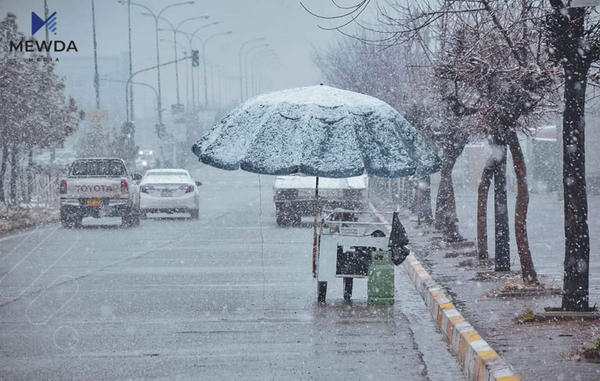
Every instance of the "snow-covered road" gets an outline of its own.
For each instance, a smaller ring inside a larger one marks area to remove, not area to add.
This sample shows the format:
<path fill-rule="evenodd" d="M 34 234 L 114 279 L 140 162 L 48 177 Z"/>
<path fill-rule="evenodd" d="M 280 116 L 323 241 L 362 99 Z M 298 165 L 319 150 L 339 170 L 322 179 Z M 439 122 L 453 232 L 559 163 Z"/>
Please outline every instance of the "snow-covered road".
<path fill-rule="evenodd" d="M 0 246 L 0 380 L 129 379 L 250 380 L 463 380 L 459 366 L 435 328 L 422 301 L 401 268 L 396 270 L 397 303 L 392 309 L 366 306 L 366 281 L 356 281 L 353 305 L 343 304 L 341 281 L 329 287 L 328 306 L 316 305 L 316 285 L 311 276 L 311 230 L 308 226 L 285 229 L 276 227 L 272 199 L 272 177 L 261 177 L 262 207 L 259 196 L 258 176 L 240 172 L 225 172 L 203 167 L 196 171 L 196 179 L 203 182 L 200 221 L 185 218 L 142 221 L 141 227 L 126 229 L 114 228 L 119 219 L 89 220 L 81 230 L 69 230 L 53 225 L 2 238 Z"/>

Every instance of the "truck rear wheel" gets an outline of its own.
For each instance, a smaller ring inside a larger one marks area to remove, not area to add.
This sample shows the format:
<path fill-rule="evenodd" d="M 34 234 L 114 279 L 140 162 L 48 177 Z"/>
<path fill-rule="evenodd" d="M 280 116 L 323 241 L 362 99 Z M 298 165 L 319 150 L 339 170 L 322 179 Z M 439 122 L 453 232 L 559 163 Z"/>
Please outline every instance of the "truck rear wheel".
<path fill-rule="evenodd" d="M 77 228 L 81 227 L 82 221 L 82 217 L 77 211 L 65 209 L 61 207 L 60 214 L 61 223 L 64 228 Z"/>
<path fill-rule="evenodd" d="M 289 220 L 287 214 L 287 209 L 284 204 L 276 204 L 276 221 L 278 226 L 285 226 L 289 225 Z"/>
<path fill-rule="evenodd" d="M 135 209 L 128 209 L 122 216 L 121 218 L 123 227 L 128 227 L 139 226 L 140 224 L 140 214 L 139 210 Z"/>
<path fill-rule="evenodd" d="M 351 300 L 353 289 L 353 278 L 348 277 L 344 277 L 343 279 L 344 291 L 344 299 L 346 302 L 350 302 Z"/>
<path fill-rule="evenodd" d="M 296 226 L 300 225 L 301 221 L 301 216 L 300 212 L 291 205 L 284 203 L 277 203 L 276 206 L 276 221 L 279 226 Z"/>
<path fill-rule="evenodd" d="M 317 284 L 317 300 L 319 304 L 325 304 L 326 300 L 327 288 L 327 282 L 322 281 L 318 281 Z"/>

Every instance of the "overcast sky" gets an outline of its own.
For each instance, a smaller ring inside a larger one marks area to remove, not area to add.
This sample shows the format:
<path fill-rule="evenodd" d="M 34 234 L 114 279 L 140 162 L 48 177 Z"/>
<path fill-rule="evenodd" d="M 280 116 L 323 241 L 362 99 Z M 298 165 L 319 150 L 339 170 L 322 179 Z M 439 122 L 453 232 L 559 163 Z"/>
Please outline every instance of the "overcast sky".
<path fill-rule="evenodd" d="M 204 38 L 218 32 L 233 31 L 232 35 L 215 38 L 207 46 L 207 59 L 222 65 L 229 73 L 234 87 L 238 71 L 238 50 L 243 41 L 256 37 L 264 37 L 280 59 L 280 69 L 270 71 L 278 88 L 317 84 L 319 80 L 319 72 L 310 59 L 314 46 L 321 47 L 337 37 L 336 33 L 323 31 L 317 27 L 318 20 L 304 11 L 298 0 L 198 0 L 194 4 L 169 8 L 163 15 L 175 24 L 186 18 L 207 14 L 211 16 L 208 22 L 221 21 L 220 25 L 209 27 L 198 35 Z M 74 40 L 79 50 L 78 56 L 93 56 L 91 17 L 91 0 L 48 0 L 50 13 L 57 11 L 58 29 L 55 39 L 66 41 Z M 98 52 L 99 56 L 117 56 L 128 50 L 127 35 L 127 7 L 114 0 L 96 0 L 96 9 Z M 135 70 L 154 65 L 156 56 L 153 18 L 142 16 L 143 8 L 132 7 L 133 66 Z M 43 16 L 44 11 L 43 0 L 0 0 L 0 14 L 3 19 L 8 11 L 16 13 L 21 31 L 31 33 L 31 11 Z M 136 0 L 156 11 L 179 0 Z M 316 10 L 334 11 L 327 0 L 304 0 L 305 4 Z M 161 61 L 173 59 L 173 47 L 161 42 Z M 183 25 L 182 30 L 191 32 L 208 21 L 194 20 Z M 164 97 L 172 98 L 174 87 L 172 83 L 163 83 Z M 162 32 L 161 38 L 172 39 L 172 33 Z M 43 40 L 44 31 L 40 30 L 35 36 Z M 165 81 L 173 75 L 165 69 Z M 152 74 L 143 78 L 150 83 Z M 181 42 L 188 44 L 182 37 Z"/>

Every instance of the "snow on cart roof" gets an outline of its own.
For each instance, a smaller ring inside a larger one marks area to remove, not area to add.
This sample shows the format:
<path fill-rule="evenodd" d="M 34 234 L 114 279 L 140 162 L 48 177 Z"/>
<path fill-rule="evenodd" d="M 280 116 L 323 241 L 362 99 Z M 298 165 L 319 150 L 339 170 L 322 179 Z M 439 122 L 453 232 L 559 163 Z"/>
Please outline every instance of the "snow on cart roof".
<path fill-rule="evenodd" d="M 329 178 L 319 177 L 319 189 L 366 189 L 367 185 L 367 176 L 355 176 L 357 177 L 343 178 Z M 310 176 L 295 176 L 279 176 L 276 178 L 274 187 L 277 189 L 315 189 L 316 181 L 316 177 Z"/>

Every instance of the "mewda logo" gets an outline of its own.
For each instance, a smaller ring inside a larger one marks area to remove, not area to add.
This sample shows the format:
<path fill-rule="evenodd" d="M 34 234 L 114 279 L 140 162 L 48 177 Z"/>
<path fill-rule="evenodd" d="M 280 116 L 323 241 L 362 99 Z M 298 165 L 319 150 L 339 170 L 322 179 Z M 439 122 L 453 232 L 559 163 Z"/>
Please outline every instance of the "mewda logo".
<path fill-rule="evenodd" d="M 56 35 L 57 25 L 57 18 L 56 16 L 57 12 L 52 13 L 45 21 L 38 16 L 35 12 L 32 12 L 32 30 L 31 34 L 33 35 L 46 24 L 47 29 Z"/>
<path fill-rule="evenodd" d="M 74 41 L 71 40 L 68 44 L 63 41 L 59 40 L 38 41 L 33 38 L 25 41 L 23 40 L 16 42 L 10 40 L 10 51 L 43 52 L 60 52 L 73 50 L 78 51 Z M 55 35 L 57 34 L 57 12 L 54 12 L 45 20 L 41 18 L 33 11 L 31 19 L 32 20 L 31 27 L 32 36 L 36 34 L 39 30 L 45 26 L 49 31 Z M 36 60 L 46 60 L 46 58 L 41 58 L 41 57 Z M 30 62 L 34 58 L 29 58 Z M 54 61 L 58 61 L 57 57 Z"/>

